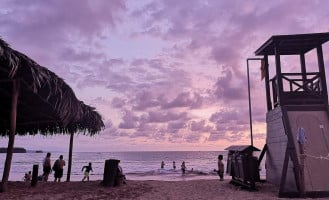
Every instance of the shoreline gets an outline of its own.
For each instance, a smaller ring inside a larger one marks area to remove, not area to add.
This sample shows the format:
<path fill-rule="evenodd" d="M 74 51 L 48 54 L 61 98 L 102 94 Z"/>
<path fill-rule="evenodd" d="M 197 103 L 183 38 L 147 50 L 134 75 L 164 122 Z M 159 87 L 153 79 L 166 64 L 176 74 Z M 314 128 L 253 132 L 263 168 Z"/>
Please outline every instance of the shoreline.
<path fill-rule="evenodd" d="M 18 181 L 14 182 L 12 181 L 8 182 L 8 191 L 4 193 L 0 193 L 0 198 L 9 200 L 20 199 L 32 200 L 53 199 L 76 199 L 80 200 L 101 199 L 155 199 L 159 200 L 166 199 L 166 200 L 171 199 L 175 200 L 182 199 L 199 199 L 210 200 L 215 199 L 219 200 L 238 199 L 261 200 L 265 199 L 269 200 L 280 199 L 286 199 L 278 197 L 278 188 L 268 183 L 257 183 L 258 191 L 250 191 L 242 189 L 229 183 L 230 180 L 218 181 L 220 180 L 199 180 L 177 181 L 142 180 L 130 180 L 128 179 L 126 184 L 116 187 L 105 187 L 101 185 L 101 180 L 85 182 L 78 181 L 57 183 L 53 182 L 38 182 L 36 187 L 31 187 L 29 183 Z"/>

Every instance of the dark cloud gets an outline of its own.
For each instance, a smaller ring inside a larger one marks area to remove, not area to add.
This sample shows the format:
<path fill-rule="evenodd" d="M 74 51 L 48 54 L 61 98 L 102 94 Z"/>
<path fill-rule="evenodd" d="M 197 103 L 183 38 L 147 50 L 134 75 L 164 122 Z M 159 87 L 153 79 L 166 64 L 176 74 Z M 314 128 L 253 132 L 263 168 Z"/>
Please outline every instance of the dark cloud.
<path fill-rule="evenodd" d="M 134 104 L 133 109 L 138 110 L 145 110 L 145 109 L 154 107 L 159 105 L 158 99 L 154 97 L 152 92 L 150 91 L 140 91 L 142 92 L 138 93 L 133 101 L 134 101 Z"/>
<path fill-rule="evenodd" d="M 178 95 L 173 101 L 163 104 L 162 107 L 164 109 L 179 107 L 188 107 L 193 109 L 196 108 L 200 108 L 202 105 L 202 98 L 199 94 L 195 93 L 191 95 L 191 93 L 189 92 L 185 92 L 178 94 Z"/>
<path fill-rule="evenodd" d="M 120 123 L 118 127 L 122 129 L 133 129 L 138 127 L 138 123 L 139 117 L 134 114 L 133 112 L 126 110 L 123 117 L 122 118 L 123 122 Z"/>
<path fill-rule="evenodd" d="M 179 131 L 181 129 L 187 128 L 186 127 L 186 123 L 183 121 L 179 121 L 177 122 L 170 122 L 168 123 L 168 127 L 167 131 L 170 133 L 175 133 Z"/>
<path fill-rule="evenodd" d="M 127 102 L 123 99 L 118 97 L 114 97 L 111 103 L 111 105 L 115 108 L 122 108 L 126 103 Z"/>
<path fill-rule="evenodd" d="M 186 112 L 181 112 L 163 111 L 152 111 L 148 113 L 148 122 L 151 123 L 162 123 L 166 122 L 175 121 L 183 120 L 185 121 L 189 119 L 189 118 Z"/>
<path fill-rule="evenodd" d="M 245 100 L 247 96 L 247 88 L 245 84 L 240 85 L 239 82 L 234 79 L 234 74 L 231 68 L 226 68 L 222 70 L 221 75 L 218 79 L 215 85 L 215 89 L 214 94 L 217 98 L 224 101 L 224 102 L 228 102 L 236 100 Z"/>
<path fill-rule="evenodd" d="M 204 120 L 196 121 L 192 120 L 191 122 L 190 120 L 190 130 L 194 132 L 209 132 L 213 130 L 213 127 L 208 125 L 206 125 L 206 121 Z"/>
<path fill-rule="evenodd" d="M 38 47 L 47 47 L 44 45 L 58 45 L 57 41 L 67 42 L 71 42 L 82 37 L 90 39 L 101 35 L 105 27 L 110 29 L 116 26 L 120 19 L 119 14 L 126 9 L 123 1 L 96 1 L 94 2 L 74 0 L 69 1 L 61 0 L 52 0 L 46 1 L 38 0 L 34 0 L 27 2 L 15 1 L 4 1 L 0 4 L 2 8 L 7 7 L 6 18 L 1 18 L 0 22 L 3 26 L 2 27 L 13 40 L 19 40 L 20 42 L 27 43 L 32 40 Z M 24 33 L 24 37 L 22 37 L 21 33 Z"/>

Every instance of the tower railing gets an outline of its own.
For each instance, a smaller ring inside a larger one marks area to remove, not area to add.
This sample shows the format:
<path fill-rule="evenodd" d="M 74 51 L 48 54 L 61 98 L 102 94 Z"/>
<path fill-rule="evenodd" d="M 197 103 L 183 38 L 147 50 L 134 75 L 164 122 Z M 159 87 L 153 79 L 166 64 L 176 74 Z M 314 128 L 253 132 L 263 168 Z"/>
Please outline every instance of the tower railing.
<path fill-rule="evenodd" d="M 283 89 L 281 93 L 279 93 L 278 82 L 278 77 L 276 74 L 271 80 L 270 78 L 270 83 L 272 91 L 272 100 L 275 107 L 280 104 L 280 105 L 293 104 L 322 104 L 323 102 L 324 95 L 322 95 L 321 77 L 319 72 L 310 72 L 305 74 L 301 73 L 281 73 Z"/>

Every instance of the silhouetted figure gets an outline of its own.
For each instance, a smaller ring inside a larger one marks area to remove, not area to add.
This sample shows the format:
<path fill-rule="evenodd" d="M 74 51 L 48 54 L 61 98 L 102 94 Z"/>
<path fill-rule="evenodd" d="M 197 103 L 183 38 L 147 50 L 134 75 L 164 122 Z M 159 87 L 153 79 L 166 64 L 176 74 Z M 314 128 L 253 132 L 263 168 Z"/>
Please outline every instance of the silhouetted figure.
<path fill-rule="evenodd" d="M 220 178 L 220 181 L 223 181 L 224 179 L 224 164 L 222 160 L 223 160 L 223 155 L 219 155 L 218 158 L 218 170 L 217 172 Z"/>
<path fill-rule="evenodd" d="M 185 174 L 186 169 L 185 162 L 184 160 L 181 165 L 182 174 Z"/>
<path fill-rule="evenodd" d="M 92 163 L 90 161 L 89 164 L 87 166 L 83 166 L 81 171 L 83 171 L 85 168 L 84 174 L 84 178 L 81 180 L 84 181 L 87 177 L 87 181 L 89 181 L 89 175 L 90 171 L 93 171 L 92 167 Z"/>
<path fill-rule="evenodd" d="M 43 173 L 42 177 L 43 181 L 47 182 L 48 181 L 48 177 L 51 172 L 51 153 L 48 152 L 46 155 L 46 156 L 43 161 Z"/>
<path fill-rule="evenodd" d="M 54 182 L 58 181 L 59 182 L 60 182 L 63 175 L 63 169 L 65 165 L 65 161 L 63 159 L 63 155 L 60 155 L 59 159 L 56 160 L 53 166 L 53 171 L 55 172 L 54 175 L 55 179 Z"/>

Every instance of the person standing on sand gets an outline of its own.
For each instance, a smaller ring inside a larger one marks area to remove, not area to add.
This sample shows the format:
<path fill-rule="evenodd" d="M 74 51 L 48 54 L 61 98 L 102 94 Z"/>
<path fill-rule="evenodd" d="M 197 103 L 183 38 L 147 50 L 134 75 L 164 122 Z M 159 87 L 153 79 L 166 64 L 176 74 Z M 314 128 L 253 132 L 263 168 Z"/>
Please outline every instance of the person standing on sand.
<path fill-rule="evenodd" d="M 174 160 L 173 162 L 173 168 L 175 171 L 176 168 L 176 164 Z"/>
<path fill-rule="evenodd" d="M 186 169 L 185 162 L 184 160 L 181 165 L 182 174 L 185 174 Z"/>
<path fill-rule="evenodd" d="M 65 161 L 63 159 L 63 155 L 60 155 L 59 159 L 56 160 L 54 164 L 53 169 L 55 172 L 54 176 L 55 178 L 54 182 L 56 182 L 58 179 L 58 182 L 60 182 L 63 175 L 63 169 L 65 165 Z"/>
<path fill-rule="evenodd" d="M 87 177 L 87 181 L 89 181 L 89 175 L 90 171 L 94 171 L 92 169 L 92 164 L 90 161 L 89 164 L 87 166 L 83 166 L 81 171 L 83 171 L 85 168 L 84 177 L 82 180 L 83 182 Z"/>
<path fill-rule="evenodd" d="M 223 160 L 223 155 L 219 155 L 218 158 L 218 170 L 217 172 L 220 178 L 220 181 L 223 181 L 224 179 L 224 164 L 222 160 Z"/>
<path fill-rule="evenodd" d="M 165 164 L 163 160 L 161 163 L 161 169 L 163 169 Z"/>
<path fill-rule="evenodd" d="M 50 174 L 51 170 L 51 158 L 50 160 L 51 153 L 48 152 L 46 155 L 46 156 L 43 161 L 43 173 L 42 177 L 43 181 L 47 182 L 49 174 Z"/>

